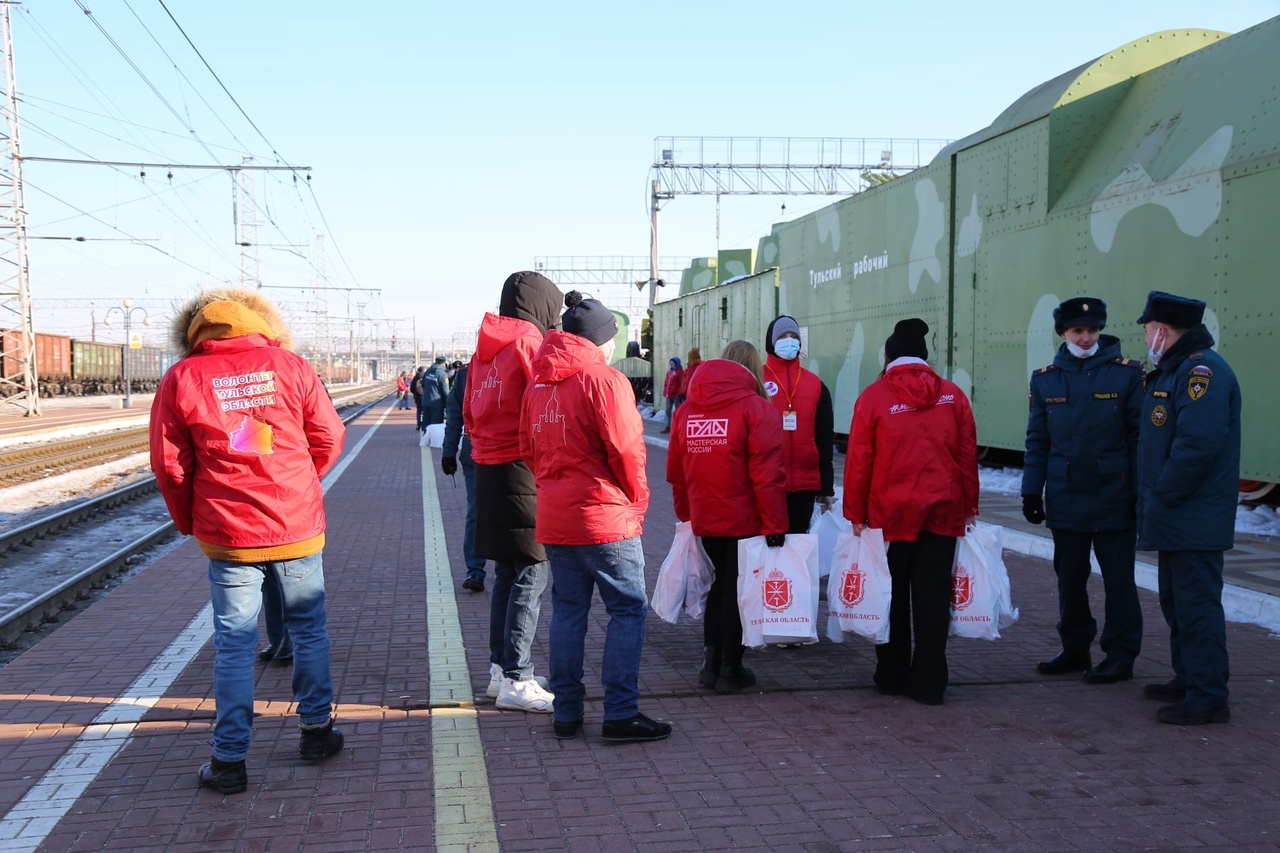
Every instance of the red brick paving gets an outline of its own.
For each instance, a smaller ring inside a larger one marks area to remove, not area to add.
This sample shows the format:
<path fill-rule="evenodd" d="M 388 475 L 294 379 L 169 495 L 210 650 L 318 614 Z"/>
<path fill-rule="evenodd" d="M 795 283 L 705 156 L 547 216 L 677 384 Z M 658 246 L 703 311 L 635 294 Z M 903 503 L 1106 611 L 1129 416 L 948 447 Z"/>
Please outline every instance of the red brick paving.
<path fill-rule="evenodd" d="M 1021 619 L 999 642 L 952 640 L 949 649 L 952 683 L 942 708 L 879 695 L 870 687 L 873 650 L 862 640 L 748 654 L 759 679 L 758 692 L 724 698 L 696 687 L 702 627 L 650 620 L 641 677 L 642 709 L 676 724 L 671 739 L 655 744 L 612 745 L 601 741 L 598 660 L 604 632 L 604 611 L 597 601 L 588 638 L 586 738 L 558 742 L 547 716 L 497 712 L 482 694 L 487 681 L 488 595 L 457 592 L 475 692 L 502 851 L 746 851 L 957 850 L 1280 849 L 1280 658 L 1278 641 L 1256 626 L 1229 625 L 1233 723 L 1185 729 L 1157 724 L 1140 685 L 1169 677 L 1167 635 L 1153 594 L 1142 593 L 1147 624 L 1135 681 L 1104 687 L 1037 676 L 1033 664 L 1056 651 L 1052 568 L 1042 561 L 1006 554 Z M 196 788 L 194 771 L 208 755 L 212 653 L 206 646 L 117 757 L 49 836 L 42 850 L 431 850 L 433 812 L 419 471 L 411 417 L 395 411 L 327 497 L 331 531 L 325 557 L 339 712 L 349 748 L 321 766 L 299 764 L 286 668 L 262 668 L 248 793 L 225 798 Z M 203 555 L 190 542 L 137 576 L 0 672 L 0 807 L 6 812 L 61 754 L 83 725 L 125 688 L 207 602 Z M 649 472 L 655 496 L 644 536 L 651 581 L 675 526 L 660 450 L 651 450 Z M 443 477 L 438 491 L 458 581 L 465 495 L 459 475 L 457 489 Z M 534 664 L 546 672 L 547 595 Z"/>

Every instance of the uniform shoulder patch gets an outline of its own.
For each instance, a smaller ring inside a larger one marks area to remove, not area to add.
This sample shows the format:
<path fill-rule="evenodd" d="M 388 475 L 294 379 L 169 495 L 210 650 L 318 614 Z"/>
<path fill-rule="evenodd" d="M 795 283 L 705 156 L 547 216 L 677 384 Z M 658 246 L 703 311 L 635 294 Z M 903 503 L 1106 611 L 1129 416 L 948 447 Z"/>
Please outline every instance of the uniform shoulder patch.
<path fill-rule="evenodd" d="M 1056 365 L 1051 364 L 1046 366 L 1035 371 L 1033 375 L 1041 375 L 1053 371 L 1057 369 Z"/>
<path fill-rule="evenodd" d="M 1138 369 L 1142 369 L 1142 362 L 1138 360 L 1125 357 L 1119 357 L 1112 359 L 1112 363 L 1120 364 L 1124 366 Z"/>

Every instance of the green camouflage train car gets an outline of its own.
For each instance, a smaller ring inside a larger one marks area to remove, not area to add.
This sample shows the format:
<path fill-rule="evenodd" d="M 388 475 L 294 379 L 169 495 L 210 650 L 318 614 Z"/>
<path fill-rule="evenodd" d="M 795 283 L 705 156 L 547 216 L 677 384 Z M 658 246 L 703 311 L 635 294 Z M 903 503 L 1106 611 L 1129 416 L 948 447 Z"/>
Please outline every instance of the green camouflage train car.
<path fill-rule="evenodd" d="M 832 389 L 838 429 L 850 421 L 854 399 L 881 371 L 883 343 L 898 319 L 920 315 L 931 326 L 930 361 L 972 396 L 982 446 L 1020 450 L 1024 444 L 1028 374 L 1051 361 L 1060 339 L 1053 334 L 1051 311 L 1063 299 L 1080 294 L 1101 297 L 1109 304 L 1109 332 L 1120 336 L 1126 356 L 1145 357 L 1142 330 L 1136 323 L 1149 289 L 1165 290 L 1207 301 L 1206 324 L 1240 377 L 1244 398 L 1242 477 L 1265 483 L 1280 482 L 1280 443 L 1271 438 L 1280 403 L 1266 391 L 1280 327 L 1280 289 L 1272 285 L 1280 264 L 1280 239 L 1275 232 L 1280 205 L 1280 120 L 1275 83 L 1280 79 L 1280 17 L 1235 35 L 1201 30 L 1165 31 L 1137 40 L 1030 90 L 986 128 L 945 148 L 929 166 L 790 222 L 778 223 L 760 243 L 757 263 L 778 266 L 778 310 L 795 316 L 805 331 L 807 363 Z M 722 304 L 714 288 L 656 306 L 655 327 L 663 362 L 704 329 Z M 718 337 L 762 339 L 763 325 L 745 316 L 737 327 L 719 330 Z"/>

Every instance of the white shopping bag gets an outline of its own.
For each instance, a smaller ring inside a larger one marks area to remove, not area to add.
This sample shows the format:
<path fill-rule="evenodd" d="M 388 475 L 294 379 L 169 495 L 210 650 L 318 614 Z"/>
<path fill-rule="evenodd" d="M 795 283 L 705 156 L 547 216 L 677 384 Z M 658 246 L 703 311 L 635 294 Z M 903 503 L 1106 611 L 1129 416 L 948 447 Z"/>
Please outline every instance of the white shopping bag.
<path fill-rule="evenodd" d="M 808 532 L 818 537 L 818 556 L 820 577 L 827 577 L 831 572 L 833 556 L 838 538 L 846 530 L 852 531 L 852 523 L 842 516 L 841 499 L 836 499 L 831 509 L 824 513 L 819 505 L 815 505 Z"/>
<path fill-rule="evenodd" d="M 420 439 L 420 447 L 429 447 L 439 449 L 443 447 L 445 425 L 442 423 L 427 426 L 423 434 Z"/>
<path fill-rule="evenodd" d="M 714 570 L 700 542 L 693 532 L 691 522 L 678 522 L 671 548 L 660 569 L 651 599 L 651 606 L 660 619 L 677 625 L 682 608 L 695 620 L 702 618 Z"/>
<path fill-rule="evenodd" d="M 737 588 L 739 608 L 743 629 L 743 645 L 760 648 L 772 643 L 817 643 L 817 615 L 819 595 L 819 582 L 817 562 L 817 538 L 811 534 L 786 534 L 784 546 L 769 549 L 764 536 L 743 539 L 738 542 L 739 571 Z"/>
<path fill-rule="evenodd" d="M 890 626 L 889 622 L 892 588 L 887 559 L 887 550 L 881 529 L 864 529 L 861 536 L 854 535 L 851 524 L 841 534 L 832 559 L 832 570 L 828 580 L 827 597 L 829 613 L 827 635 L 833 642 L 842 643 L 844 631 L 871 639 L 876 644 L 888 643 Z"/>
<path fill-rule="evenodd" d="M 1012 606 L 1010 581 L 1002 557 L 1002 528 L 984 524 L 966 528 L 965 536 L 958 540 L 953 568 L 950 635 L 964 638 L 999 639 L 1001 629 L 1009 627 L 1018 619 L 1018 610 Z"/>

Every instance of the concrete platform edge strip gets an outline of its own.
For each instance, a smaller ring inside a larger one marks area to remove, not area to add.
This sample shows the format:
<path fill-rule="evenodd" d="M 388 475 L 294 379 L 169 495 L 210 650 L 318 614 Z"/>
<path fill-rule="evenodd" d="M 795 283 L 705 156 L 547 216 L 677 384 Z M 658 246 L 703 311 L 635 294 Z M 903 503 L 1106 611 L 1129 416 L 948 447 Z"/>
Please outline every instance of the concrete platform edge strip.
<path fill-rule="evenodd" d="M 431 711 L 432 771 L 436 850 L 457 849 L 483 853 L 499 851 L 489 779 L 477 712 L 471 705 L 473 697 L 441 509 L 439 503 L 433 453 L 429 447 L 421 447 L 425 583 L 428 653 L 429 701 Z"/>

